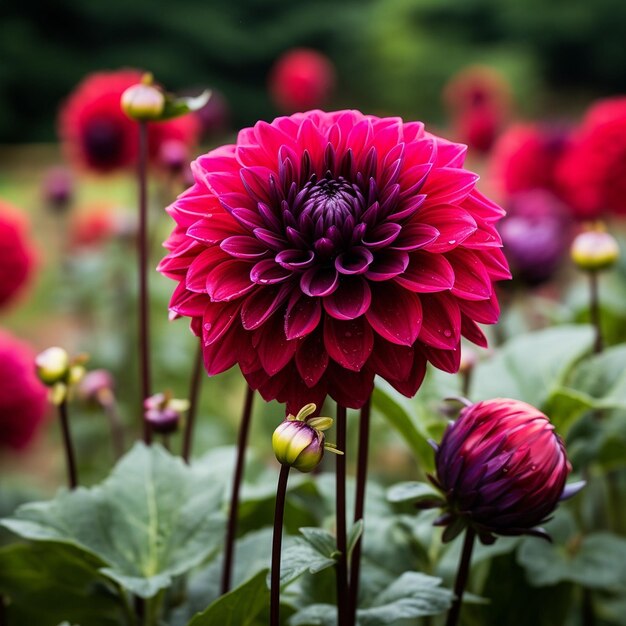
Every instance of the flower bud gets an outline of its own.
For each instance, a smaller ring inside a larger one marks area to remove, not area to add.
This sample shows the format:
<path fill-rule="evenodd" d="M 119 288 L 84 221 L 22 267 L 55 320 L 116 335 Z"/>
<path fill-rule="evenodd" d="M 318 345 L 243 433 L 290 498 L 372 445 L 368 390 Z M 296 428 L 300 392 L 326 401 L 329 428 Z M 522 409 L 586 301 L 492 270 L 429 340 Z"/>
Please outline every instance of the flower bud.
<path fill-rule="evenodd" d="M 104 406 L 111 403 L 113 399 L 113 394 L 114 382 L 111 373 L 103 369 L 97 369 L 86 373 L 80 382 L 78 389 L 80 396 L 85 400 L 89 402 L 95 402 Z"/>
<path fill-rule="evenodd" d="M 159 151 L 158 158 L 160 165 L 174 175 L 180 174 L 183 170 L 185 166 L 189 164 L 190 160 L 189 149 L 186 143 L 175 139 L 171 139 L 163 142 Z"/>
<path fill-rule="evenodd" d="M 165 107 L 165 96 L 159 89 L 152 84 L 152 75 L 146 74 L 141 83 L 131 86 L 124 91 L 121 97 L 121 109 L 131 118 L 140 121 L 146 121 L 159 119 Z"/>
<path fill-rule="evenodd" d="M 51 386 L 61 382 L 67 382 L 70 375 L 70 360 L 67 352 L 63 349 L 59 347 L 51 347 L 38 354 L 35 360 L 37 374 L 40 380 L 46 385 Z"/>
<path fill-rule="evenodd" d="M 595 271 L 609 268 L 616 263 L 619 257 L 619 247 L 617 242 L 613 236 L 602 230 L 598 229 L 584 232 L 577 235 L 572 244 L 571 249 L 571 256 L 573 261 L 580 269 L 588 271 Z"/>
<path fill-rule="evenodd" d="M 165 435 L 174 433 L 178 428 L 182 415 L 189 407 L 189 401 L 172 398 L 170 393 L 157 393 L 144 401 L 145 412 L 144 416 L 146 420 L 150 425 L 153 431 Z"/>
<path fill-rule="evenodd" d="M 42 194 L 45 201 L 50 208 L 57 212 L 63 212 L 68 208 L 72 200 L 74 189 L 74 182 L 73 177 L 70 171 L 63 167 L 52 167 L 46 173 L 42 185 Z"/>
<path fill-rule="evenodd" d="M 276 458 L 281 464 L 293 467 L 302 472 L 310 472 L 321 462 L 325 450 L 330 450 L 339 454 L 344 454 L 337 450 L 330 444 L 325 443 L 325 437 L 323 432 L 332 426 L 333 420 L 327 417 L 308 417 L 317 410 L 315 404 L 308 404 L 301 409 L 296 416 L 290 414 L 275 430 L 272 437 L 272 445 Z"/>
<path fill-rule="evenodd" d="M 556 434 L 547 417 L 535 408 L 523 402 L 510 399 L 495 399 L 478 403 L 464 409 L 457 420 L 447 428 L 436 454 L 436 477 L 430 479 L 444 494 L 446 501 L 446 513 L 435 523 L 448 526 L 444 532 L 444 541 L 451 540 L 468 525 L 474 528 L 484 543 L 492 543 L 495 539 L 492 534 L 507 535 L 532 534 L 546 535 L 544 530 L 534 528 L 547 519 L 562 498 L 572 496 L 575 490 L 566 490 L 565 481 L 571 469 L 562 440 Z"/>

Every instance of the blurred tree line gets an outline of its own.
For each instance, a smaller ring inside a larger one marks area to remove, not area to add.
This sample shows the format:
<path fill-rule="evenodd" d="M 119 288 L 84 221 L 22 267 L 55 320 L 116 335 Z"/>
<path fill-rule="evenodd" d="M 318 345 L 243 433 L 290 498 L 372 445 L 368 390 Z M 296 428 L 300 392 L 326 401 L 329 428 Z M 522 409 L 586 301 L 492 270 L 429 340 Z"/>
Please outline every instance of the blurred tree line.
<path fill-rule="evenodd" d="M 447 78 L 468 63 L 488 63 L 505 72 L 524 111 L 550 105 L 550 94 L 558 94 L 558 104 L 576 103 L 576 99 L 626 91 L 626 45 L 626 2 L 622 0 L 391 0 L 181 0 L 175 2 L 160 0 L 1 0 L 0 5 L 0 142 L 53 140 L 56 112 L 61 101 L 81 78 L 91 71 L 131 66 L 150 70 L 170 89 L 212 86 L 227 95 L 235 128 L 277 114 L 266 92 L 267 74 L 277 55 L 294 46 L 312 47 L 327 53 L 337 66 L 340 83 L 334 106 L 355 106 L 369 111 L 416 116 L 435 121 L 441 116 L 440 91 Z"/>

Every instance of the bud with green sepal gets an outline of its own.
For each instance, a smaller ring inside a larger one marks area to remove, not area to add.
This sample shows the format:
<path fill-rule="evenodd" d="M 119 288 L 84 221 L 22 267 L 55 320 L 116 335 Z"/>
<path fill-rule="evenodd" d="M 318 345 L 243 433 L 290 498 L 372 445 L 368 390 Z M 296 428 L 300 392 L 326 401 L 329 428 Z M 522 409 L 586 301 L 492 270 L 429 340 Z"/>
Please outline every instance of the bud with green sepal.
<path fill-rule="evenodd" d="M 46 386 L 50 387 L 50 401 L 58 406 L 66 399 L 70 389 L 80 382 L 85 372 L 84 364 L 89 358 L 85 355 L 79 355 L 71 359 L 66 351 L 62 348 L 56 346 L 47 349 L 37 355 L 35 359 L 36 372 L 39 378 Z"/>
<path fill-rule="evenodd" d="M 573 261 L 581 270 L 590 271 L 595 271 L 607 269 L 613 266 L 617 261 L 619 257 L 619 247 L 617 242 L 613 236 L 604 230 L 603 225 L 599 224 L 592 229 L 581 233 L 574 239 L 571 248 L 571 256 Z"/>

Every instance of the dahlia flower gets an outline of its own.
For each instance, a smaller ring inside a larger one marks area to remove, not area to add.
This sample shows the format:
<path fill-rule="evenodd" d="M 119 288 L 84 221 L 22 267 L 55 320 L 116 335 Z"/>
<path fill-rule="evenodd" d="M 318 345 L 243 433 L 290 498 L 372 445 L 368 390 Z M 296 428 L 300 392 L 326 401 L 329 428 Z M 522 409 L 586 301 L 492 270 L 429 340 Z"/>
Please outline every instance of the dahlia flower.
<path fill-rule="evenodd" d="M 546 521 L 561 499 L 569 497 L 583 486 L 579 483 L 566 487 L 565 482 L 571 469 L 562 440 L 555 433 L 547 417 L 537 409 L 521 401 L 508 399 L 495 399 L 478 403 L 464 409 L 457 420 L 447 428 L 436 454 L 436 478 L 430 478 L 445 495 L 447 511 L 437 522 L 449 528 L 446 539 L 451 539 L 467 525 L 473 527 L 485 543 L 492 543 L 493 535 L 545 534 L 536 526 Z"/>
<path fill-rule="evenodd" d="M 0 265 L 0 307 L 4 307 L 13 300 L 16 295 L 22 290 L 30 277 L 34 268 L 35 258 L 34 249 L 29 239 L 27 231 L 27 221 L 16 209 L 0 199 L 0 257 L 2 261 Z"/>
<path fill-rule="evenodd" d="M 143 74 L 133 69 L 91 74 L 80 83 L 64 104 L 59 115 L 59 132 L 67 158 L 76 166 L 99 173 L 107 173 L 135 166 L 138 155 L 138 125 L 121 110 L 120 99 L 126 89 L 141 82 Z M 175 139 L 190 145 L 196 144 L 200 130 L 199 122 L 192 113 L 175 119 L 148 124 L 149 157 L 153 160 L 157 158 L 161 146 L 165 141 Z"/>
<path fill-rule="evenodd" d="M 559 163 L 556 173 L 561 192 L 578 217 L 582 219 L 594 219 L 605 213 L 615 213 L 626 216 L 626 178 L 624 174 L 626 165 L 626 97 L 618 97 L 597 102 L 588 111 L 570 146 Z"/>
<path fill-rule="evenodd" d="M 481 346 L 487 343 L 476 322 L 495 323 L 499 312 L 493 281 L 510 277 L 495 224 L 504 212 L 475 189 L 477 176 L 462 167 L 466 148 L 427 133 L 421 123 L 404 123 L 398 118 L 378 118 L 355 111 L 326 112 L 310 111 L 241 130 L 236 144 L 220 147 L 192 162 L 195 183 L 167 209 L 177 225 L 164 246 L 170 251 L 158 269 L 179 283 L 169 304 L 173 314 L 192 317 L 192 330 L 202 338 L 205 367 L 211 376 L 238 364 L 250 386 L 265 398 L 288 402 L 289 411 L 310 402 L 320 405 L 327 394 L 346 407 L 360 408 L 369 396 L 377 373 L 408 397 L 414 394 L 422 382 L 427 361 L 450 373 L 459 368 L 461 334 Z"/>
<path fill-rule="evenodd" d="M 335 71 L 332 62 L 325 56 L 318 51 L 307 49 L 295 49 L 287 52 L 277 60 L 271 71 L 269 79 L 269 88 L 273 101 L 280 110 L 288 113 L 305 110 L 321 106 L 326 103 L 332 92 L 335 81 Z"/>
<path fill-rule="evenodd" d="M 0 448 L 7 447 L 18 450 L 27 446 L 31 441 L 44 420 L 47 407 L 47 388 L 37 379 L 34 366 L 35 354 L 30 346 L 3 330 L 0 330 L 0 397 Z"/>

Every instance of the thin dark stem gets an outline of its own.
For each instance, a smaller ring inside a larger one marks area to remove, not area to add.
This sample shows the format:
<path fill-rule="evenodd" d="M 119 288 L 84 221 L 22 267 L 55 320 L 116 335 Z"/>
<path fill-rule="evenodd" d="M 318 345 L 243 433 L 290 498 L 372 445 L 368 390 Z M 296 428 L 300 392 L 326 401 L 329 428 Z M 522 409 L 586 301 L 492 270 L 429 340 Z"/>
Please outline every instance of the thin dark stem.
<path fill-rule="evenodd" d="M 202 344 L 198 340 L 198 344 L 193 367 L 190 383 L 189 399 L 190 403 L 185 428 L 182 455 L 183 460 L 188 463 L 191 456 L 193 435 L 200 393 L 203 357 L 202 352 Z"/>
<path fill-rule="evenodd" d="M 270 610 L 270 626 L 279 626 L 280 602 L 280 573 L 281 561 L 282 533 L 287 486 L 290 466 L 285 464 L 281 468 L 278 481 L 275 508 L 271 563 Z"/>
<path fill-rule="evenodd" d="M 139 626 L 143 626 L 145 622 L 146 612 L 146 603 L 145 599 L 139 596 L 134 596 L 134 602 L 135 614 L 137 619 L 137 623 Z"/>
<path fill-rule="evenodd" d="M 338 617 L 338 626 L 347 626 L 349 614 L 348 580 L 347 561 L 347 540 L 346 517 L 346 408 L 338 404 L 337 409 L 336 430 L 337 448 L 345 454 L 336 456 L 336 522 L 337 548 L 340 554 L 336 564 L 336 582 Z"/>
<path fill-rule="evenodd" d="M 454 589 L 455 598 L 447 617 L 446 626 L 456 626 L 458 622 L 464 592 L 467 582 L 469 574 L 471 558 L 475 536 L 475 532 L 470 526 L 466 530 L 462 553 L 457 573 Z"/>
<path fill-rule="evenodd" d="M 0 594 L 0 626 L 7 626 L 7 623 L 5 603 L 4 596 Z"/>
<path fill-rule="evenodd" d="M 582 622 L 583 626 L 595 626 L 595 616 L 594 612 L 593 603 L 592 593 L 590 589 L 586 587 L 582 587 Z"/>
<path fill-rule="evenodd" d="M 247 389 L 243 412 L 239 431 L 236 463 L 232 489 L 228 522 L 225 543 L 223 567 L 221 585 L 221 593 L 224 594 L 228 592 L 231 584 L 234 543 L 236 534 L 239 503 L 239 493 L 243 475 L 245 455 L 253 405 L 254 392 L 249 386 Z"/>
<path fill-rule="evenodd" d="M 365 491 L 367 478 L 370 422 L 370 397 L 361 410 L 359 425 L 359 440 L 357 458 L 356 488 L 355 501 L 354 522 L 364 519 Z M 359 538 L 352 552 L 350 563 L 350 585 L 349 589 L 350 605 L 349 622 L 351 626 L 355 626 L 358 601 L 360 570 L 362 546 L 362 538 Z"/>
<path fill-rule="evenodd" d="M 147 178 L 147 153 L 148 131 L 147 122 L 139 121 L 139 158 L 138 169 L 139 203 L 138 257 L 139 291 L 139 339 L 141 395 L 140 404 L 140 414 L 143 425 L 143 439 L 146 444 L 151 443 L 152 435 L 150 425 L 143 417 L 144 413 L 144 400 L 151 395 L 150 349 L 149 338 L 149 317 L 148 276 L 147 272 L 148 262 L 148 227 Z"/>
<path fill-rule="evenodd" d="M 599 300 L 598 271 L 589 271 L 590 293 L 590 315 L 592 324 L 595 329 L 594 353 L 598 354 L 603 351 L 603 339 L 601 326 Z"/>
<path fill-rule="evenodd" d="M 77 487 L 78 483 L 75 456 L 70 432 L 67 401 L 65 398 L 59 405 L 58 408 L 63 440 L 63 444 L 65 452 L 69 488 L 73 490 Z"/>

